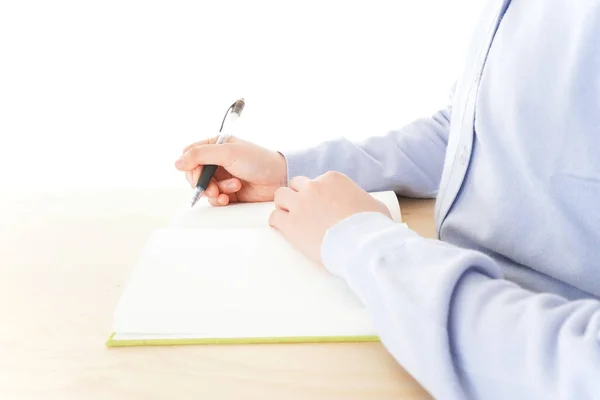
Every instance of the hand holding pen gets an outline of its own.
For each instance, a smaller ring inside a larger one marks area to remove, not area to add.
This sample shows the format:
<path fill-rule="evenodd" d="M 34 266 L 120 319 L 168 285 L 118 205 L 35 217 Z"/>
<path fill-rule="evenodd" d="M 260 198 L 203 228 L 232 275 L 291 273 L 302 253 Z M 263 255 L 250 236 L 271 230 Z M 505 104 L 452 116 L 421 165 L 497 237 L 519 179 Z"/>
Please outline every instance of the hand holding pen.
<path fill-rule="evenodd" d="M 223 119 L 216 143 L 218 145 L 223 144 L 230 135 L 229 130 L 231 128 L 228 124 L 227 130 L 223 131 L 225 123 L 228 122 L 235 126 L 240 117 L 245 105 L 245 101 L 242 99 L 238 100 L 229 107 Z M 196 204 L 198 200 L 208 187 L 218 166 L 214 164 L 209 165 L 204 165 L 196 185 L 191 203 L 192 208 Z"/>
<path fill-rule="evenodd" d="M 222 124 L 219 136 L 193 143 L 185 148 L 183 154 L 176 162 L 177 169 L 185 171 L 188 181 L 196 191 L 201 192 L 197 197 L 206 196 L 211 205 L 222 206 L 235 202 L 256 202 L 273 201 L 275 192 L 278 188 L 287 184 L 287 168 L 285 158 L 279 153 L 239 139 L 231 135 L 236 133 L 232 127 L 241 112 L 239 100 L 229 108 Z M 239 113 L 231 118 L 237 103 Z"/>

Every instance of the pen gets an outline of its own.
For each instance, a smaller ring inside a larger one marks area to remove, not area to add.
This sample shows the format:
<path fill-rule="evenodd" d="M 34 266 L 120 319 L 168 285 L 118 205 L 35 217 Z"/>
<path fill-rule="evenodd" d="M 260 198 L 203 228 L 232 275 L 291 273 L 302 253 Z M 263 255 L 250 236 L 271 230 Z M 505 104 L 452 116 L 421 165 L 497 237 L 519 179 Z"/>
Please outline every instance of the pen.
<path fill-rule="evenodd" d="M 228 138 L 231 132 L 229 129 L 223 130 L 226 121 L 230 121 L 228 125 L 234 124 L 238 121 L 245 106 L 245 102 L 243 97 L 232 104 L 227 110 L 220 127 L 218 140 L 217 140 L 216 144 L 223 144 Z M 196 185 L 191 203 L 192 208 L 197 202 L 202 194 L 207 188 L 218 166 L 216 165 L 205 165 L 202 170 L 201 174 Z"/>

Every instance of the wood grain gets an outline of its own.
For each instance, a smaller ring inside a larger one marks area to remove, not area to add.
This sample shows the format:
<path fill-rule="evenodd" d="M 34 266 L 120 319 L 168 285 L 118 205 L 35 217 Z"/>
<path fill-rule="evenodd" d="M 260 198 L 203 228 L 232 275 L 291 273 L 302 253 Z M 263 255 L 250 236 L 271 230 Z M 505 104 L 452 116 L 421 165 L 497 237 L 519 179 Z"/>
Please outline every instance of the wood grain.
<path fill-rule="evenodd" d="M 430 397 L 393 359 L 379 343 L 341 344 L 202 346 L 106 349 L 104 343 L 110 331 L 112 314 L 142 247 L 153 230 L 167 225 L 175 210 L 188 201 L 189 191 L 144 189 L 89 193 L 69 193 L 3 197 L 0 205 L 0 399 L 247 399 L 425 399 Z M 401 200 L 405 223 L 429 237 L 432 231 L 431 202 Z"/>

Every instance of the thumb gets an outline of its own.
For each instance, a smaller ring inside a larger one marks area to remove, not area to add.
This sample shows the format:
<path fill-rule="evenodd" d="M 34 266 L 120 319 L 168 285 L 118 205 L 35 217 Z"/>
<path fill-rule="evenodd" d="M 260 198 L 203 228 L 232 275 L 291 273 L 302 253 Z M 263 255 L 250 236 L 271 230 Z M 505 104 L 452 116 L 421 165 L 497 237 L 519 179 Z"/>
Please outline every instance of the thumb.
<path fill-rule="evenodd" d="M 223 144 L 209 144 L 193 147 L 187 150 L 175 163 L 176 168 L 182 171 L 187 171 L 192 170 L 198 166 L 212 164 L 224 167 L 226 167 L 232 164 L 233 160 L 231 148 L 231 144 L 225 143 Z"/>

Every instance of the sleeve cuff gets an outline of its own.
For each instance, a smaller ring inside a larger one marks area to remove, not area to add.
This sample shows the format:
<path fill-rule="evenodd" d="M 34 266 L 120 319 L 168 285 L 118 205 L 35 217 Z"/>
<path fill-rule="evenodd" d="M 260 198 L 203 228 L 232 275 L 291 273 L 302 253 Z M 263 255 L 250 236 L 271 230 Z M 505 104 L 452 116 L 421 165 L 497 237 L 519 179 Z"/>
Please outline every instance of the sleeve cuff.
<path fill-rule="evenodd" d="M 289 186 L 290 180 L 297 176 L 304 176 L 313 179 L 327 171 L 322 171 L 318 168 L 319 162 L 319 158 L 317 152 L 313 149 L 307 149 L 291 152 L 286 152 L 278 151 L 284 158 L 286 162 L 287 172 L 287 185 Z"/>
<path fill-rule="evenodd" d="M 394 222 L 386 216 L 377 212 L 366 212 L 352 215 L 332 226 L 325 234 L 321 248 L 321 258 L 326 269 L 333 274 L 347 280 L 348 270 L 367 261 L 365 253 L 374 254 L 370 248 L 384 241 L 373 240 L 392 229 L 398 230 L 395 236 L 398 245 L 402 245 L 408 239 L 419 236 L 404 224 Z"/>

